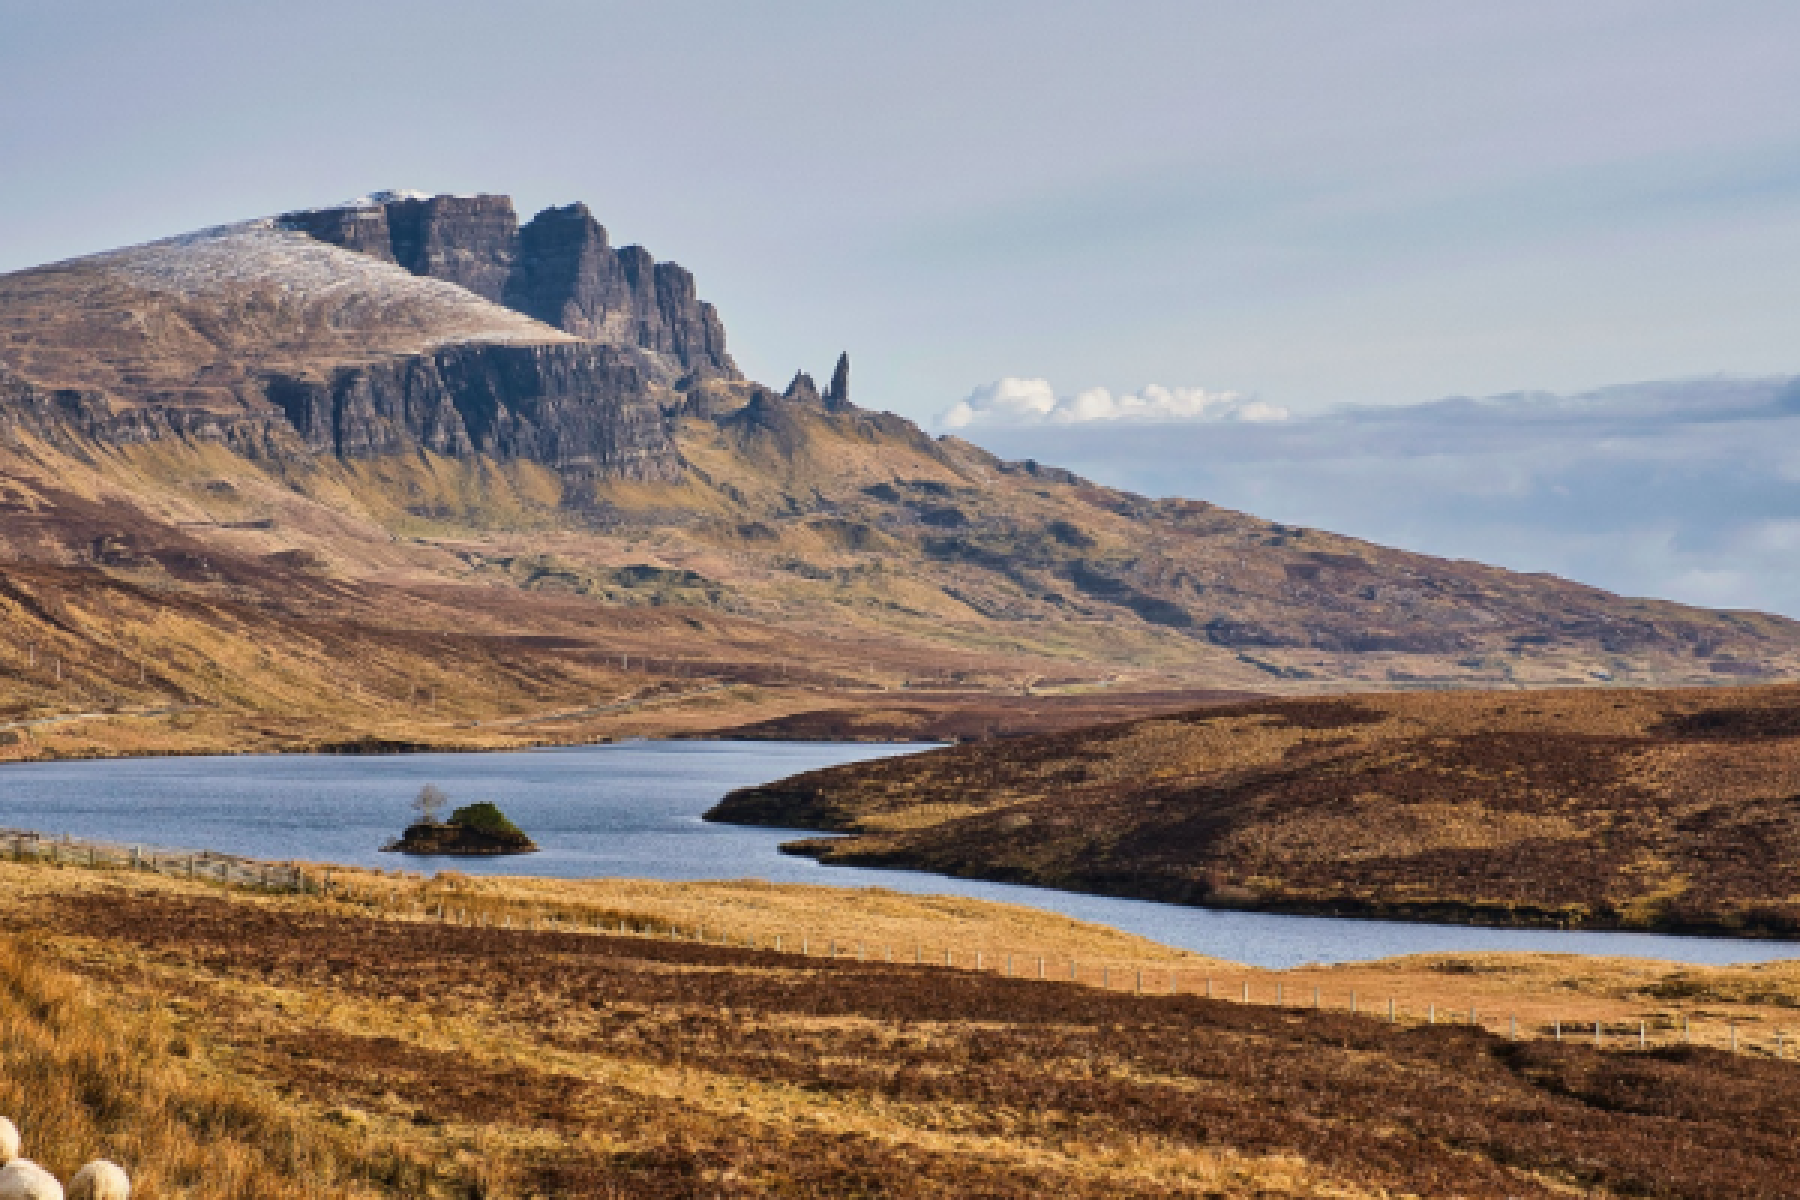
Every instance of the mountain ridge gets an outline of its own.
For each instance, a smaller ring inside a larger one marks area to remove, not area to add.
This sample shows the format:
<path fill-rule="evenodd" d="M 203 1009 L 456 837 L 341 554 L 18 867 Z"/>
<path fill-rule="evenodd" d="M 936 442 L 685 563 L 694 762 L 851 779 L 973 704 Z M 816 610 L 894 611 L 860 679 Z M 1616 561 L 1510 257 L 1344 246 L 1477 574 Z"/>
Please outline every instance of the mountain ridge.
<path fill-rule="evenodd" d="M 612 241 L 584 205 L 548 209 L 521 225 L 506 197 L 386 196 L 229 226 L 0 276 L 0 499 L 7 496 L 0 562 L 42 563 L 154 590 L 226 591 L 275 612 L 285 589 L 324 597 L 334 586 L 430 589 L 451 628 L 504 591 L 518 632 L 568 627 L 546 601 L 688 612 L 682 653 L 771 681 L 786 671 L 878 688 L 1326 691 L 1347 688 L 1747 681 L 1800 675 L 1800 624 L 1759 613 L 1721 613 L 1403 551 L 1188 500 L 1149 500 L 1034 461 L 1006 462 L 971 443 L 853 403 L 849 355 L 840 356 L 823 390 L 804 369 L 781 391 L 742 377 L 725 349 L 724 325 L 684 270 Z M 597 634 L 576 636 L 565 652 L 600 659 L 626 649 Z M 344 619 L 402 621 L 344 600 Z M 770 711 L 721 712 L 721 726 L 752 724 Z M 805 700 L 827 708 L 852 702 L 829 688 Z"/>

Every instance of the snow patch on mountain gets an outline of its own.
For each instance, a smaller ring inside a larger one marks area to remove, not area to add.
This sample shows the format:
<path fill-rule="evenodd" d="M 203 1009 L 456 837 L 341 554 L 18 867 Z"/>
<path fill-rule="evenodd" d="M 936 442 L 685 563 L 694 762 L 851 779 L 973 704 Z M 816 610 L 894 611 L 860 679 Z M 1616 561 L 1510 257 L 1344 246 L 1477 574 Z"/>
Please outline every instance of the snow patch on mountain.
<path fill-rule="evenodd" d="M 329 311 L 333 325 L 350 322 L 400 322 L 428 333 L 424 345 L 472 341 L 538 343 L 578 340 L 551 326 L 488 301 L 455 284 L 414 275 L 399 266 L 324 243 L 301 232 L 280 228 L 273 219 L 259 219 L 198 231 L 77 261 L 145 290 L 195 301 L 221 298 L 253 291 L 269 292 L 278 310 Z"/>

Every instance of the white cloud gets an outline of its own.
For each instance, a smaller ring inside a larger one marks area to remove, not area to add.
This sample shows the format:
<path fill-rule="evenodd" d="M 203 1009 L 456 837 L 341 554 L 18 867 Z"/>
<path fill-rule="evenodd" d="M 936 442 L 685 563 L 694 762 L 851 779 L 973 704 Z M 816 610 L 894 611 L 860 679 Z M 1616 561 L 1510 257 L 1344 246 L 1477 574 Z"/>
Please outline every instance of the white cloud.
<path fill-rule="evenodd" d="M 1518 395 L 1379 408 L 1347 408 L 1261 424 L 1242 420 L 1188 429 L 1127 422 L 1108 424 L 1013 423 L 977 431 L 978 440 L 998 455 L 1057 464 L 1094 480 L 1146 493 L 1203 499 L 1283 522 L 1321 527 L 1415 550 L 1531 571 L 1548 571 L 1624 593 L 1800 615 L 1800 429 L 1800 378 L 1698 379 L 1617 387 L 1577 396 Z"/>
<path fill-rule="evenodd" d="M 1288 410 L 1233 392 L 1214 392 L 1203 388 L 1148 385 L 1138 392 L 1115 395 L 1107 388 L 1092 388 L 1070 395 L 1058 396 L 1047 379 L 1007 377 L 977 388 L 938 417 L 939 426 L 955 430 L 973 426 L 1002 427 L 1086 424 L 1112 422 L 1155 423 L 1224 421 L 1275 422 L 1287 420 Z"/>

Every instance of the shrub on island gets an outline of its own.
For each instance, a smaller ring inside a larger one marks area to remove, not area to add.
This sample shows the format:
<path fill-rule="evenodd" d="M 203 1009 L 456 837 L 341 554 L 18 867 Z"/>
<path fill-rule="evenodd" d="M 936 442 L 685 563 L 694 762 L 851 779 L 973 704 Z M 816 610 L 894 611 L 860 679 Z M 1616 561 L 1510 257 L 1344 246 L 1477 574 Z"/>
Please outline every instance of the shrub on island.
<path fill-rule="evenodd" d="M 538 849 L 534 842 L 492 802 L 478 802 L 455 809 L 447 820 L 438 820 L 436 809 L 444 802 L 443 793 L 428 784 L 415 806 L 424 815 L 408 827 L 400 838 L 382 847 L 384 851 L 421 855 L 489 855 L 530 853 Z"/>

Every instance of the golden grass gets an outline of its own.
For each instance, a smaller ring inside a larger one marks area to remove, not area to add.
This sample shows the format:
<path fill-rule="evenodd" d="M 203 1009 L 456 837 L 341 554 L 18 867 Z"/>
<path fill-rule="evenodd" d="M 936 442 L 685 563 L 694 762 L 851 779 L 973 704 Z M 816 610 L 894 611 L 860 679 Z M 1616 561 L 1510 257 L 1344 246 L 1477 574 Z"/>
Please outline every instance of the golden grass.
<path fill-rule="evenodd" d="M 157 1012 L 136 1009 L 120 994 L 91 987 L 10 936 L 0 940 L 0 1110 L 20 1126 L 26 1154 L 66 1180 L 87 1160 L 104 1156 L 125 1165 L 142 1200 L 179 1196 L 192 1200 L 275 1200 L 396 1194 L 429 1195 L 439 1190 L 439 1168 L 399 1144 L 356 1140 L 210 1061 L 207 1049 Z"/>
<path fill-rule="evenodd" d="M 0 1111 L 22 1116 L 31 1150 L 61 1171 L 101 1153 L 127 1163 L 147 1196 L 639 1195 L 624 1179 L 675 1152 L 707 1164 L 684 1195 L 1002 1195 L 984 1172 L 1072 1195 L 1376 1196 L 1392 1191 L 1290 1151 L 1257 1152 L 1087 1120 L 1064 1128 L 1025 1111 L 960 1097 L 984 1064 L 983 1038 L 1012 1035 L 1002 1023 L 894 1019 L 786 999 L 856 966 L 790 955 L 753 957 L 687 944 L 704 924 L 709 946 L 802 926 L 992 948 L 983 977 L 998 973 L 997 948 L 1024 942 L 1051 954 L 1180 968 L 1189 994 L 1208 976 L 1223 1000 L 1250 983 L 1253 1008 L 1266 1013 L 1280 984 L 1287 1008 L 1307 1009 L 1314 986 L 1339 1013 L 1353 989 L 1366 1013 L 1396 996 L 1410 1025 L 1435 1003 L 1440 1023 L 1462 1022 L 1472 1004 L 1491 1030 L 1517 1012 L 1524 1035 L 1557 1018 L 1580 1046 L 1600 1019 L 1610 1046 L 1626 1044 L 1636 1021 L 1691 1015 L 1697 1039 L 1722 1044 L 1729 1020 L 1753 1043 L 1800 1009 L 1800 963 L 1720 968 L 1554 955 L 1435 955 L 1271 973 L 1193 956 L 1051 914 L 972 900 L 798 885 L 412 877 L 335 869 L 330 896 L 270 896 L 121 871 L 0 862 L 0 917 L 34 931 L 35 950 L 0 943 Z M 774 1160 L 833 1179 L 833 1146 L 853 1143 L 886 1162 L 926 1161 L 974 1189 L 819 1190 L 818 1180 L 786 1191 Z M 1091 1082 L 1225 1103 L 1208 1085 L 1143 1064 L 1075 1060 L 1053 1068 Z M 939 1070 L 916 1063 L 953 1050 L 964 1074 L 945 1074 L 943 1099 L 812 1082 L 813 1073 Z M 570 921 L 618 920 L 680 927 L 680 939 L 560 938 Z M 605 1184 L 555 1186 L 556 1164 L 603 1163 Z M 421 957 L 418 975 L 384 964 L 382 944 Z M 1094 1036 L 1080 1023 L 1035 1027 L 1054 1040 Z M 461 927 L 419 921 L 416 908 L 441 903 Z M 513 924 L 513 934 L 468 929 L 474 913 Z M 944 990 L 975 985 L 966 955 Z M 564 977 L 601 966 L 594 993 Z M 774 1159 L 728 1146 L 783 1146 Z M 1302 1059 L 1327 1053 L 1322 1042 L 1302 1042 Z"/>
<path fill-rule="evenodd" d="M 815 953 L 827 954 L 834 943 L 842 955 L 884 959 L 891 948 L 896 961 L 911 962 L 916 950 L 925 962 L 942 963 L 945 949 L 952 951 L 954 964 L 973 965 L 979 953 L 987 966 L 998 968 L 1011 953 L 1018 973 L 1028 974 L 1041 954 L 1063 967 L 1071 956 L 1090 967 L 1144 963 L 1195 969 L 1226 965 L 1220 960 L 1184 951 L 1114 929 L 1024 906 L 944 895 L 916 895 L 879 888 L 847 888 L 746 881 L 676 883 L 628 879 L 574 880 L 440 875 L 422 891 L 460 910 L 521 919 L 557 914 L 583 923 L 624 920 L 643 928 L 675 927 L 687 935 L 773 946 L 779 936 L 784 949 L 795 949 L 805 941 Z M 378 900 L 382 882 L 370 881 Z"/>

